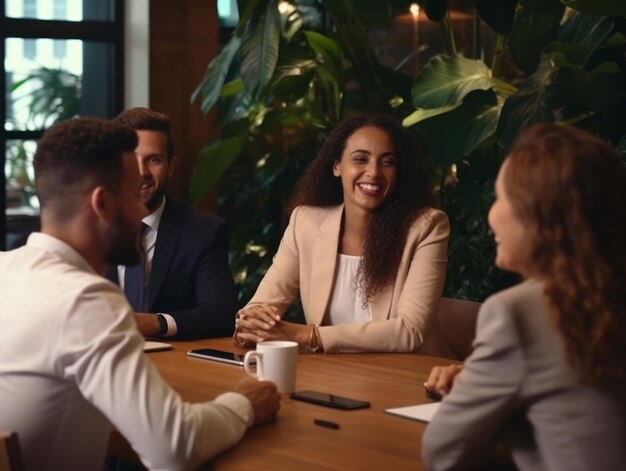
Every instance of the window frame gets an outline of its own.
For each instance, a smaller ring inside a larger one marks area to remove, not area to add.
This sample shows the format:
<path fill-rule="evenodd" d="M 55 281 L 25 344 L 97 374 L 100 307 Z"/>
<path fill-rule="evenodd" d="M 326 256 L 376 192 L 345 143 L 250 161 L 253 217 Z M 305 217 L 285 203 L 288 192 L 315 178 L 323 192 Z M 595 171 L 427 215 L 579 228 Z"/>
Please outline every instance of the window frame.
<path fill-rule="evenodd" d="M 9 131 L 5 129 L 7 101 L 7 86 L 5 64 L 5 42 L 6 38 L 76 40 L 109 43 L 113 48 L 113 65 L 110 78 L 112 84 L 111 108 L 116 115 L 123 109 L 124 101 L 124 0 L 113 0 L 114 16 L 112 21 L 85 20 L 81 21 L 47 20 L 7 17 L 5 0 L 0 0 L 0 55 L 2 59 L 0 74 L 0 147 L 0 166 L 3 170 L 0 174 L 0 250 L 5 250 L 7 232 L 10 226 L 23 227 L 28 230 L 33 230 L 33 217 L 15 217 L 6 215 L 6 188 L 7 180 L 5 172 L 6 156 L 6 142 L 13 140 L 37 140 L 46 130 L 13 130 Z"/>

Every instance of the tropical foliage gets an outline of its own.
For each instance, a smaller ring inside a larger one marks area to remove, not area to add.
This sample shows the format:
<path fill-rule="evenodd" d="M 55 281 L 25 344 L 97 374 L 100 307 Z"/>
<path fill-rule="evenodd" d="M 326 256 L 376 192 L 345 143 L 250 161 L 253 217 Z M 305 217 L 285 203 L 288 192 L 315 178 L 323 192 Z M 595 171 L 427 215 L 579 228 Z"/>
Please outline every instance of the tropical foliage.
<path fill-rule="evenodd" d="M 440 23 L 446 47 L 426 64 L 416 79 L 381 64 L 371 46 L 369 34 L 409 8 L 409 1 L 311 0 L 279 5 L 277 0 L 238 0 L 240 21 L 221 53 L 208 65 L 205 77 L 192 97 L 206 114 L 215 109 L 221 129 L 218 136 L 201 151 L 190 192 L 196 201 L 219 181 L 221 208 L 235 226 L 231 261 L 243 302 L 249 298 L 271 261 L 284 227 L 283 203 L 323 139 L 338 120 L 360 111 L 392 113 L 420 137 L 434 163 L 433 174 L 445 209 L 452 223 L 446 295 L 480 300 L 516 280 L 493 267 L 493 244 L 484 219 L 492 198 L 493 181 L 505 152 L 522 128 L 536 122 L 568 122 L 595 132 L 626 155 L 626 10 L 624 0 L 474 0 L 475 25 L 487 24 L 497 35 L 495 51 L 489 65 L 479 58 L 478 46 L 468 56 L 458 55 L 446 0 L 420 1 L 430 20 Z"/>
<path fill-rule="evenodd" d="M 15 96 L 14 101 L 27 101 L 26 107 L 28 111 L 28 125 L 35 129 L 39 129 L 49 127 L 55 122 L 75 117 L 79 112 L 81 97 L 81 77 L 61 68 L 50 68 L 42 66 L 27 74 L 24 78 L 12 84 L 10 88 L 11 93 L 23 90 L 23 94 Z"/>

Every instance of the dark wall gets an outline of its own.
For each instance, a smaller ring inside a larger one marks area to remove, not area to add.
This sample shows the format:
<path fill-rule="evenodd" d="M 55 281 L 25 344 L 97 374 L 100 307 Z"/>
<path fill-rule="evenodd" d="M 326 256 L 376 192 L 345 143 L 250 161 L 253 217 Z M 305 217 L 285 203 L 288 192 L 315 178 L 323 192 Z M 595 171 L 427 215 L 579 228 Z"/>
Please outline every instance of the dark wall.
<path fill-rule="evenodd" d="M 203 77 L 207 65 L 218 52 L 219 32 L 216 2 L 203 0 L 188 0 L 177 2 L 169 0 L 150 0 L 150 108 L 169 114 L 172 120 L 172 125 L 179 165 L 169 184 L 168 192 L 176 198 L 186 198 L 187 190 L 198 151 L 209 141 L 211 120 L 202 115 L 198 104 L 191 105 L 190 96 Z M 201 204 L 210 211 L 216 211 L 216 197 L 213 195 Z"/>

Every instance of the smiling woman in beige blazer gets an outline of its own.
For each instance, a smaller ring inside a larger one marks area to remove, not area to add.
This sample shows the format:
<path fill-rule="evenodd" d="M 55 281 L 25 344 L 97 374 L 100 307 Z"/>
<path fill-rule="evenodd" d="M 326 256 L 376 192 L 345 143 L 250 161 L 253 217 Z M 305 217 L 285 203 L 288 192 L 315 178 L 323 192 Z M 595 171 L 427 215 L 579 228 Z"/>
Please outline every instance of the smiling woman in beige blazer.
<path fill-rule="evenodd" d="M 479 312 L 474 350 L 463 366 L 435 367 L 425 386 L 444 395 L 443 402 L 427 429 L 422 441 L 422 457 L 432 471 L 466 469 L 474 465 L 499 441 L 507 445 L 519 471 L 626 471 L 625 379 L 626 371 L 626 350 L 624 346 L 626 318 L 626 168 L 606 142 L 573 127 L 553 125 L 537 125 L 522 135 L 503 165 L 496 182 L 496 198 L 488 217 L 497 245 L 496 266 L 523 274 L 526 282 L 488 298 Z"/>
<path fill-rule="evenodd" d="M 333 131 L 299 182 L 292 200 L 290 221 L 273 262 L 252 299 L 238 314 L 235 342 L 243 346 L 266 340 L 294 340 L 311 352 L 322 351 L 329 353 L 366 351 L 389 352 L 417 351 L 430 354 L 449 355 L 449 351 L 439 336 L 436 313 L 444 282 L 449 224 L 445 214 L 433 208 L 435 202 L 421 158 L 407 133 L 395 119 L 377 116 L 357 116 L 340 123 Z M 282 316 L 299 294 L 307 325 L 283 321 Z"/>

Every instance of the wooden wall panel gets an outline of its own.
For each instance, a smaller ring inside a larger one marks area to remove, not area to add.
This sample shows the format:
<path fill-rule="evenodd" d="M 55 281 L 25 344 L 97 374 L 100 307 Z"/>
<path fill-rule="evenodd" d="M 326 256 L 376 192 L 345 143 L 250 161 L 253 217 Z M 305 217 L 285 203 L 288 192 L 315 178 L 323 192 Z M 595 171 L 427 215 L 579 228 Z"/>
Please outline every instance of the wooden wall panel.
<path fill-rule="evenodd" d="M 150 0 L 150 108 L 166 113 L 172 118 L 172 127 L 179 164 L 178 168 L 169 183 L 168 191 L 173 197 L 182 198 L 187 197 L 187 190 L 198 151 L 209 141 L 210 121 L 202 115 L 198 104 L 191 105 L 190 96 L 202 79 L 207 65 L 218 52 L 219 36 L 216 1 L 198 0 Z M 216 197 L 213 195 L 203 202 L 203 207 L 216 213 Z"/>

